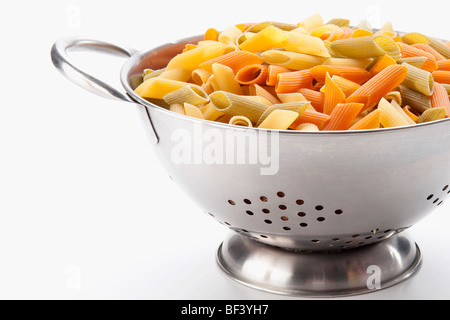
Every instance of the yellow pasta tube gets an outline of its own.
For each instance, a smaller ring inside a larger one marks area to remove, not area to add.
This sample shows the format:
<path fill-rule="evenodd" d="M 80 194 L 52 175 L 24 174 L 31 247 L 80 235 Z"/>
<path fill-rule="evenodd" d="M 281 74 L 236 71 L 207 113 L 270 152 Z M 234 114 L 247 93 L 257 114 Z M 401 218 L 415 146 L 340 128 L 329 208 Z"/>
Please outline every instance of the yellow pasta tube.
<path fill-rule="evenodd" d="M 280 47 L 288 51 L 306 54 L 318 56 L 323 57 L 330 58 L 331 56 L 326 47 L 323 41 L 319 38 L 314 36 L 306 35 L 290 31 L 292 32 L 286 32 L 288 39 L 282 43 L 281 43 Z"/>
<path fill-rule="evenodd" d="M 383 126 L 385 128 L 398 127 L 409 126 L 410 122 L 405 119 L 397 110 L 393 105 L 386 100 L 387 99 L 382 98 L 379 103 L 378 108 L 381 112 L 380 117 L 380 122 Z"/>
<path fill-rule="evenodd" d="M 264 129 L 283 130 L 287 130 L 295 121 L 299 117 L 298 113 L 294 111 L 284 110 L 275 110 L 270 113 L 267 117 L 257 128 Z"/>
<path fill-rule="evenodd" d="M 239 48 L 242 50 L 254 53 L 261 52 L 274 48 L 278 47 L 282 43 L 288 39 L 288 36 L 282 30 L 270 25 L 250 38 L 249 38 L 239 45 Z"/>
<path fill-rule="evenodd" d="M 246 127 L 250 127 L 249 128 L 253 127 L 253 125 L 252 123 L 247 117 L 243 116 L 234 116 L 230 119 L 229 124 L 234 125 Z"/>
<path fill-rule="evenodd" d="M 331 78 L 335 84 L 340 88 L 347 98 L 350 95 L 361 87 L 359 84 L 352 81 L 336 75 L 335 75 Z M 326 86 L 323 86 L 321 90 L 319 90 L 323 93 L 327 92 L 326 91 Z"/>
<path fill-rule="evenodd" d="M 304 102 L 300 102 L 286 103 L 273 105 L 266 109 L 265 111 L 257 122 L 256 125 L 259 127 L 273 111 L 278 110 L 287 110 L 295 112 L 299 115 L 298 116 L 302 115 L 307 108 L 310 103 L 308 101 Z"/>
<path fill-rule="evenodd" d="M 225 91 L 239 95 L 243 95 L 241 87 L 239 83 L 235 78 L 235 74 L 231 68 L 221 64 L 215 63 L 212 65 L 212 69 L 215 81 L 217 85 L 217 89 L 215 90 L 220 90 Z"/>
<path fill-rule="evenodd" d="M 194 83 L 198 85 L 201 85 L 206 83 L 212 74 L 213 73 L 211 73 L 207 71 L 202 68 L 198 68 L 198 69 L 193 70 L 191 76 Z"/>
<path fill-rule="evenodd" d="M 322 16 L 319 14 L 315 14 L 307 18 L 298 24 L 298 26 L 303 28 L 309 32 L 309 31 L 313 29 L 321 26 L 324 24 Z"/>
<path fill-rule="evenodd" d="M 181 68 L 177 68 L 177 69 L 166 70 L 160 74 L 161 79 L 162 78 L 175 80 L 184 82 L 188 82 L 191 78 L 191 76 L 192 72 Z"/>
<path fill-rule="evenodd" d="M 326 24 L 332 24 L 342 28 L 343 27 L 349 27 L 350 25 L 350 21 L 349 19 L 339 18 L 335 18 L 331 20 Z"/>
<path fill-rule="evenodd" d="M 215 58 L 224 54 L 226 47 L 226 45 L 222 43 L 214 41 L 206 41 L 201 45 L 195 48 L 177 55 L 167 64 L 166 70 L 177 69 L 183 69 L 187 70 L 192 71 L 198 68 L 200 64 L 204 62 Z"/>
<path fill-rule="evenodd" d="M 447 59 L 450 59 L 450 47 L 445 45 L 443 42 L 437 39 L 430 37 L 424 35 L 419 33 L 408 33 L 402 37 L 402 39 L 405 43 L 410 45 L 419 44 L 427 44 Z"/>
<path fill-rule="evenodd" d="M 417 122 L 418 124 L 435 121 L 440 120 L 446 118 L 447 113 L 445 107 L 440 107 L 438 108 L 432 108 L 425 111 L 419 118 Z"/>
<path fill-rule="evenodd" d="M 219 42 L 229 45 L 230 44 L 234 44 L 239 36 L 242 35 L 242 31 L 238 28 L 235 26 L 232 26 L 228 27 L 223 31 L 219 34 L 218 39 Z"/>
<path fill-rule="evenodd" d="M 157 77 L 151 78 L 144 82 L 134 90 L 138 95 L 144 98 L 153 99 L 162 99 L 167 94 L 189 85 L 189 83 L 168 79 Z"/>
<path fill-rule="evenodd" d="M 238 95 L 223 91 L 216 91 L 209 96 L 212 103 L 215 108 L 220 111 L 224 113 L 228 114 L 232 116 L 245 116 L 250 119 L 251 123 L 256 123 L 268 107 L 267 105 L 259 102 L 254 101 L 249 99 L 245 96 Z"/>
<path fill-rule="evenodd" d="M 402 84 L 404 86 L 419 92 L 427 96 L 431 96 L 433 92 L 434 88 L 434 79 L 431 73 L 429 72 L 413 66 L 406 63 L 401 64 L 408 68 L 408 73 L 406 78 Z"/>
<path fill-rule="evenodd" d="M 156 70 L 148 69 L 144 70 L 143 75 L 143 80 L 144 82 L 149 79 L 152 78 L 160 76 L 165 70 L 165 68 L 160 69 Z"/>
<path fill-rule="evenodd" d="M 204 119 L 206 120 L 215 121 L 219 118 L 225 115 L 225 113 L 218 110 L 211 104 L 213 103 L 210 103 L 206 105 L 203 110 Z"/>
<path fill-rule="evenodd" d="M 400 49 L 396 42 L 392 38 L 381 35 L 373 35 L 375 36 L 370 36 L 338 40 L 330 43 L 330 49 L 334 52 L 342 56 L 350 58 L 370 58 L 388 55 L 396 60 L 401 57 Z"/>
<path fill-rule="evenodd" d="M 277 96 L 283 104 L 284 103 L 301 102 L 305 102 L 309 101 L 300 93 L 297 92 L 293 93 L 277 94 Z"/>
<path fill-rule="evenodd" d="M 301 124 L 294 130 L 298 131 L 311 132 L 319 132 L 320 130 L 317 125 L 309 123 L 303 123 L 305 124 Z"/>
<path fill-rule="evenodd" d="M 269 50 L 262 53 L 261 56 L 267 64 L 281 66 L 289 69 L 296 70 L 302 70 L 309 69 L 315 66 L 323 64 L 327 58 L 293 52 L 274 50 Z"/>
<path fill-rule="evenodd" d="M 409 124 L 410 125 L 415 125 L 416 123 L 416 122 L 412 120 L 410 116 L 402 109 L 400 104 L 399 104 L 394 100 L 390 102 L 391 104 L 397 111 Z"/>
<path fill-rule="evenodd" d="M 204 120 L 204 116 L 198 107 L 188 103 L 184 103 L 185 114 L 188 116 Z"/>
<path fill-rule="evenodd" d="M 362 69 L 366 69 L 373 63 L 374 59 L 370 58 L 361 59 L 343 58 L 329 58 L 322 64 L 329 66 L 355 67 Z"/>
<path fill-rule="evenodd" d="M 172 104 L 171 106 L 170 104 L 169 110 L 176 113 L 184 115 L 186 114 L 185 109 L 183 104 Z"/>
<path fill-rule="evenodd" d="M 208 96 L 199 86 L 195 85 L 187 85 L 164 96 L 163 98 L 166 103 L 170 105 L 175 104 L 188 103 L 197 106 L 207 103 L 209 100 Z"/>

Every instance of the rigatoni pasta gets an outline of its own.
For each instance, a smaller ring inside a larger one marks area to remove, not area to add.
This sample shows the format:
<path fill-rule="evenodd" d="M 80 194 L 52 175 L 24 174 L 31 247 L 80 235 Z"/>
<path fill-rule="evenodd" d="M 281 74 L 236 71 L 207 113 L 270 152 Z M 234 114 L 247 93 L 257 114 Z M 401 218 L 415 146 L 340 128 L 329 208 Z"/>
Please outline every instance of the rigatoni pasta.
<path fill-rule="evenodd" d="M 255 23 L 241 23 L 230 26 L 220 31 L 214 28 L 206 29 L 202 39 L 196 43 L 189 43 L 163 67 L 157 70 L 146 68 L 142 70 L 142 81 L 134 90 L 140 97 L 180 115 L 242 127 L 303 132 L 381 130 L 385 128 L 413 126 L 450 117 L 450 44 L 419 33 L 409 33 L 401 35 L 394 31 L 392 23 L 388 22 L 377 31 L 368 21 L 362 21 L 355 27 L 350 27 L 350 20 L 342 18 L 330 19 L 326 24 L 320 14 L 316 14 L 297 23 L 289 23 L 266 21 Z"/>

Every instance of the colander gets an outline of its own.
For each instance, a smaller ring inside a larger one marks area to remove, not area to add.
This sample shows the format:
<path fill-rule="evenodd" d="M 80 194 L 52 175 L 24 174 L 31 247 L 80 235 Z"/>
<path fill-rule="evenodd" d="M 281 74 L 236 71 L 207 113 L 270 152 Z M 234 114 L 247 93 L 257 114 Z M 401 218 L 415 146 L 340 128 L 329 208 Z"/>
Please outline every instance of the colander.
<path fill-rule="evenodd" d="M 161 69 L 189 43 L 196 43 L 202 37 L 193 37 L 141 52 L 106 42 L 74 38 L 58 40 L 53 46 L 51 54 L 53 63 L 66 77 L 90 91 L 110 98 L 132 102 L 140 108 L 153 148 L 171 177 L 198 205 L 199 209 L 233 231 L 217 250 L 217 262 L 226 275 L 243 284 L 265 291 L 296 296 L 317 297 L 347 296 L 377 291 L 397 284 L 409 278 L 418 271 L 422 260 L 420 249 L 405 231 L 442 205 L 450 197 L 450 123 L 449 119 L 410 127 L 350 132 L 302 132 L 250 129 L 178 115 L 135 94 L 133 90 L 141 83 L 143 69 Z M 70 49 L 100 50 L 129 57 L 119 74 L 124 89 L 118 90 L 82 71 L 71 63 L 68 53 Z"/>

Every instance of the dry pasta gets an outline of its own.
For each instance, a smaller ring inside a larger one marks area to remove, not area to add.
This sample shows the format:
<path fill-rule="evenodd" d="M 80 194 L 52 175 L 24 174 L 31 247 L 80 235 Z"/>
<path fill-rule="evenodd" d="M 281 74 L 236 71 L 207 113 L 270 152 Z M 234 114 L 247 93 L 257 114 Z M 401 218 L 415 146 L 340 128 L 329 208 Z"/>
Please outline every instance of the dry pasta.
<path fill-rule="evenodd" d="M 241 23 L 229 26 L 220 31 L 214 28 L 206 29 L 202 39 L 196 43 L 187 43 L 165 66 L 158 69 L 143 68 L 142 77 L 136 76 L 135 93 L 140 97 L 180 115 L 207 121 L 213 121 L 241 127 L 278 130 L 289 130 L 302 132 L 379 130 L 386 128 L 410 126 L 450 118 L 450 42 L 446 42 L 418 33 L 397 34 L 391 22 L 387 22 L 379 29 L 364 20 L 354 27 L 350 27 L 350 20 L 343 18 L 330 19 L 326 24 L 320 14 L 315 14 L 297 23 L 290 23 L 267 21 L 252 23 Z"/>

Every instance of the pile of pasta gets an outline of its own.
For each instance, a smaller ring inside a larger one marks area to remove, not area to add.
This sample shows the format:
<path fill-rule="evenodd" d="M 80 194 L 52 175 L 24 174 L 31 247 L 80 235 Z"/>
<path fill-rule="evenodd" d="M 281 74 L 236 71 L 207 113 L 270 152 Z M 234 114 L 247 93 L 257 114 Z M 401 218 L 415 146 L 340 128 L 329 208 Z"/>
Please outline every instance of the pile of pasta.
<path fill-rule="evenodd" d="M 333 19 L 325 24 L 321 15 L 316 14 L 296 24 L 274 22 L 246 23 L 231 26 L 222 31 L 211 28 L 206 31 L 203 40 L 195 44 L 187 44 L 182 52 L 174 57 L 165 68 L 157 70 L 145 69 L 143 75 L 143 82 L 134 90 L 141 97 L 183 115 L 240 126 L 274 130 L 329 131 L 365 130 L 409 126 L 448 118 L 450 114 L 450 44 L 419 33 L 399 34 L 393 30 L 392 23 L 387 23 L 379 30 L 374 30 L 367 20 L 352 28 L 348 19 Z"/>

